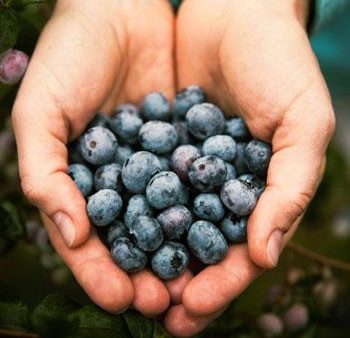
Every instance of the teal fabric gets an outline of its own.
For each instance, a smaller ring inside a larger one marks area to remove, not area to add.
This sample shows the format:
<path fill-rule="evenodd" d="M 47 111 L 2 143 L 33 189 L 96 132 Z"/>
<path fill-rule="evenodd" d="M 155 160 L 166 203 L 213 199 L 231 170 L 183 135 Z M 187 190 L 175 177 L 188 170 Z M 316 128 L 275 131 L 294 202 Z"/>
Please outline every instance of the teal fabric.
<path fill-rule="evenodd" d="M 350 0 L 314 0 L 314 11 L 311 24 L 310 31 L 311 34 L 315 34 L 328 24 L 335 17 L 340 13 L 346 9 L 350 8 Z"/>

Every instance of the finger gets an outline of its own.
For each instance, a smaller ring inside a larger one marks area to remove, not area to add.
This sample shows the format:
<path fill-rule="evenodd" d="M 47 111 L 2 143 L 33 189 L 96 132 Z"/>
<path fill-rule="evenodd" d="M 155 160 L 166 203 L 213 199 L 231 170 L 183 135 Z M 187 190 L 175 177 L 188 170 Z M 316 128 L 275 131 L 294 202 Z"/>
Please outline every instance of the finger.
<path fill-rule="evenodd" d="M 302 101 L 302 105 L 296 104 L 283 118 L 272 138 L 273 154 L 268 171 L 267 186 L 248 222 L 248 246 L 250 255 L 254 262 L 264 268 L 276 267 L 282 246 L 284 235 L 296 221 L 305 211 L 309 203 L 313 197 L 322 178 L 325 166 L 325 152 L 334 130 L 334 123 L 333 112 L 328 97 L 322 95 L 322 91 L 317 90 L 316 93 L 304 94 L 309 96 Z M 306 107 L 312 109 L 304 113 L 300 113 Z"/>
<path fill-rule="evenodd" d="M 210 322 L 221 315 L 225 310 L 225 308 L 208 316 L 198 317 L 194 317 L 187 313 L 183 305 L 177 305 L 170 308 L 165 318 L 163 323 L 168 332 L 172 335 L 178 337 L 191 337 L 205 329 Z"/>
<path fill-rule="evenodd" d="M 164 312 L 168 308 L 170 300 L 169 294 L 163 282 L 158 278 L 151 272 L 147 270 L 143 270 L 130 276 L 135 290 L 133 305 L 134 308 L 143 314 L 150 317 L 158 315 Z"/>
<path fill-rule="evenodd" d="M 185 308 L 188 313 L 194 316 L 206 316 L 218 311 L 224 307 L 242 292 L 242 291 L 263 271 L 254 264 L 249 256 L 246 244 L 231 246 L 225 259 L 216 265 L 209 266 L 202 271 L 192 279 L 183 292 L 183 296 L 182 300 Z"/>
<path fill-rule="evenodd" d="M 67 152 L 66 145 L 70 139 L 81 133 L 110 88 L 113 84 L 112 73 L 117 69 L 120 62 L 120 54 L 113 52 L 104 41 L 114 42 L 116 34 L 106 30 L 106 38 L 95 41 L 93 32 L 95 23 L 91 22 L 91 26 L 81 18 L 92 16 L 84 11 L 93 11 L 90 3 L 78 14 L 74 6 L 82 1 L 74 2 L 73 8 L 65 1 L 60 1 L 53 17 L 42 34 L 27 71 L 13 109 L 13 123 L 18 147 L 20 175 L 24 193 L 31 202 L 51 218 L 59 229 L 68 246 L 77 246 L 89 237 L 89 221 L 86 214 L 86 208 L 84 199 L 73 182 L 67 174 Z M 105 49 L 112 54 L 106 57 Z M 101 20 L 96 13 L 97 23 Z M 101 80 L 102 86 L 97 85 Z M 91 96 L 91 89 L 95 90 Z"/>
<path fill-rule="evenodd" d="M 62 258 L 70 269 L 78 282 L 88 295 L 92 301 L 105 310 L 113 313 L 117 313 L 124 310 L 131 305 L 134 295 L 134 291 L 132 283 L 126 273 L 123 271 L 113 262 L 109 251 L 102 243 L 95 232 L 91 233 L 89 239 L 80 247 L 73 249 L 67 247 L 61 235 L 54 224 L 46 215 L 42 214 L 42 216 L 52 244 L 58 253 Z"/>
<path fill-rule="evenodd" d="M 173 304 L 178 304 L 182 302 L 182 295 L 184 290 L 193 277 L 193 275 L 190 270 L 186 270 L 182 275 L 175 279 L 167 281 L 165 283 L 167 287 L 168 291 L 170 295 L 170 299 Z"/>

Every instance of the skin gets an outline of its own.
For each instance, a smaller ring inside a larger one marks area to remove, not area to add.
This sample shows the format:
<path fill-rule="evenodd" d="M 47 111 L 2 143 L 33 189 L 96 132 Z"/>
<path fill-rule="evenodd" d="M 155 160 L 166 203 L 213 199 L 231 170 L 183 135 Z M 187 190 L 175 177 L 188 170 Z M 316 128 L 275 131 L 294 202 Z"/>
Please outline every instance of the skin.
<path fill-rule="evenodd" d="M 160 314 L 168 308 L 170 299 L 177 304 L 170 307 L 164 317 L 164 325 L 174 336 L 190 336 L 202 330 L 214 319 L 263 271 L 276 266 L 280 251 L 293 234 L 322 177 L 325 164 L 325 151 L 334 131 L 335 120 L 330 98 L 316 59 L 311 49 L 305 29 L 308 13 L 307 2 L 303 0 L 271 0 L 259 1 L 217 0 L 186 0 L 179 11 L 175 26 L 173 14 L 167 1 L 108 0 L 104 6 L 99 6 L 98 1 L 60 0 L 52 18 L 43 32 L 21 87 L 13 111 L 13 121 L 18 145 L 20 170 L 23 189 L 28 198 L 40 209 L 53 245 L 69 266 L 79 282 L 93 301 L 108 311 L 119 312 L 130 305 L 149 316 Z M 267 186 L 249 220 L 248 227 L 248 245 L 232 245 L 226 259 L 214 266 L 208 267 L 194 277 L 188 272 L 178 280 L 164 283 L 147 270 L 129 277 L 113 263 L 108 252 L 89 225 L 85 210 L 86 206 L 84 199 L 67 175 L 67 142 L 77 137 L 100 106 L 107 113 L 118 103 L 126 101 L 139 102 L 145 94 L 154 90 L 162 91 L 171 98 L 175 88 L 181 88 L 194 83 L 203 87 L 212 101 L 218 104 L 229 115 L 239 114 L 245 119 L 253 136 L 272 143 L 273 154 L 267 180 Z M 74 235 L 65 241 L 55 223 L 57 211 L 68 215 Z M 173 59 L 176 44 L 176 65 Z"/>

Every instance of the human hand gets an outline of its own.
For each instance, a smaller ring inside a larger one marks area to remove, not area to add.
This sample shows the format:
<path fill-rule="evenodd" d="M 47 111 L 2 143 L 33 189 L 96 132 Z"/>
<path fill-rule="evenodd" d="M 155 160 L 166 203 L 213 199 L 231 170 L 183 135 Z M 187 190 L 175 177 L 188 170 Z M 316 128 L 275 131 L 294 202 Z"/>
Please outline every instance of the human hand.
<path fill-rule="evenodd" d="M 121 311 L 130 305 L 146 315 L 154 315 L 164 311 L 168 306 L 170 297 L 177 298 L 187 274 L 178 283 L 174 282 L 169 286 L 170 296 L 165 284 L 147 270 L 129 277 L 112 260 L 110 254 L 91 228 L 87 217 L 85 200 L 67 173 L 67 143 L 80 135 L 97 110 L 109 113 L 117 103 L 129 101 L 137 102 L 146 94 L 154 90 L 162 91 L 170 97 L 174 94 L 173 45 L 173 14 L 169 3 L 164 0 L 141 1 L 125 0 L 90 1 L 78 0 L 59 0 L 54 13 L 41 36 L 20 89 L 13 111 L 13 121 L 18 147 L 20 172 L 23 190 L 28 198 L 41 210 L 52 244 L 68 265 L 81 285 L 94 302 L 106 310 L 113 312 Z"/>
<path fill-rule="evenodd" d="M 302 0 L 276 0 L 254 1 L 220 0 L 215 2 L 208 0 L 186 0 L 180 9 L 177 21 L 177 71 L 180 88 L 193 83 L 201 85 L 213 100 L 228 114 L 239 113 L 245 120 L 253 136 L 272 143 L 273 155 L 268 172 L 267 186 L 249 220 L 248 227 L 248 245 L 236 245 L 231 247 L 225 260 L 216 265 L 208 267 L 192 279 L 184 290 L 181 304 L 171 308 L 165 318 L 165 326 L 173 334 L 179 336 L 190 336 L 200 331 L 213 319 L 265 269 L 275 267 L 281 250 L 293 234 L 322 177 L 325 165 L 325 152 L 334 130 L 335 120 L 330 98 L 316 59 L 311 49 L 305 28 L 308 14 L 307 2 Z"/>

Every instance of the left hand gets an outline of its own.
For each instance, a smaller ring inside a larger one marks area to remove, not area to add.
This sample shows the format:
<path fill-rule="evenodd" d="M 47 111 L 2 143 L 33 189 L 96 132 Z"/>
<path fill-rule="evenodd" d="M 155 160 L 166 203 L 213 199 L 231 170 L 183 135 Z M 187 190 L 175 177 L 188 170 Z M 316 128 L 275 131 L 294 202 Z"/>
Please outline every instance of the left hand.
<path fill-rule="evenodd" d="M 203 87 L 213 101 L 219 105 L 229 116 L 238 113 L 243 116 L 253 136 L 272 144 L 273 154 L 268 173 L 267 186 L 248 222 L 248 245 L 233 245 L 224 261 L 208 267 L 192 279 L 183 291 L 182 304 L 170 308 L 165 318 L 165 327 L 175 336 L 191 336 L 205 328 L 209 322 L 221 314 L 231 301 L 241 293 L 263 270 L 276 267 L 280 252 L 294 232 L 322 177 L 326 161 L 325 152 L 334 131 L 335 120 L 331 102 L 326 85 L 310 45 L 305 28 L 308 15 L 307 1 L 301 0 L 275 0 L 255 1 L 219 0 L 214 2 L 209 0 L 186 0 L 180 9 L 177 21 L 177 61 L 178 83 L 180 88 L 196 83 Z"/>

